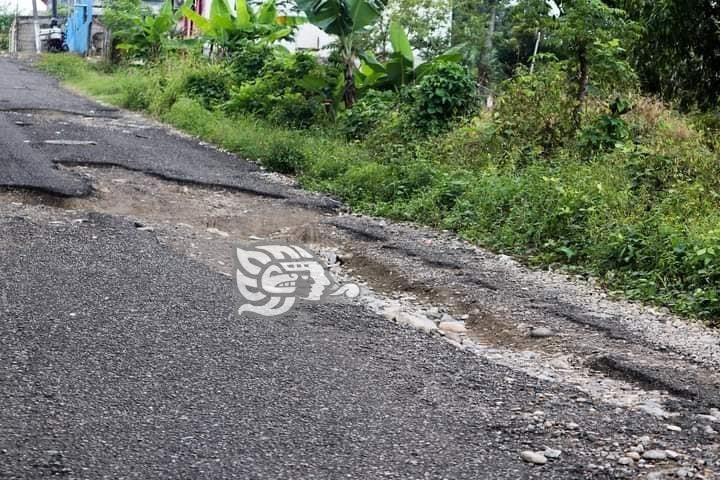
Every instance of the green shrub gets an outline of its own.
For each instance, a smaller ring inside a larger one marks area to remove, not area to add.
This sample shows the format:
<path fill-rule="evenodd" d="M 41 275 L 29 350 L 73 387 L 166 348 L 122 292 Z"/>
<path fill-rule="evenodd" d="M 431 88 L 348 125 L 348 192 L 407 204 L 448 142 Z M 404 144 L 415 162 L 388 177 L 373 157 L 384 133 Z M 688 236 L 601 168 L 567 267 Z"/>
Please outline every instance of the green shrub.
<path fill-rule="evenodd" d="M 595 118 L 579 132 L 578 137 L 580 149 L 587 153 L 591 154 L 606 150 L 610 150 L 614 148 L 618 145 L 630 139 L 630 130 L 626 121 L 621 116 L 627 113 L 630 109 L 630 104 L 625 100 L 618 97 L 610 105 L 610 113 L 600 115 Z"/>
<path fill-rule="evenodd" d="M 228 66 L 233 75 L 233 81 L 239 84 L 255 79 L 258 76 L 272 56 L 272 50 L 268 45 L 256 43 L 249 40 L 245 40 L 236 44 L 228 60 Z"/>
<path fill-rule="evenodd" d="M 305 154 L 295 145 L 284 143 L 278 143 L 271 146 L 268 157 L 262 159 L 262 164 L 273 171 L 286 174 L 298 174 L 302 171 L 306 162 Z"/>
<path fill-rule="evenodd" d="M 511 159 L 518 159 L 522 164 L 541 156 L 547 156 L 573 138 L 575 129 L 572 118 L 575 101 L 568 90 L 566 74 L 559 65 L 551 64 L 539 69 L 532 75 L 522 73 L 501 85 L 502 94 L 498 97 L 494 115 L 495 127 L 494 150 Z"/>
<path fill-rule="evenodd" d="M 144 110 L 149 107 L 158 88 L 157 79 L 152 75 L 148 75 L 130 74 L 121 79 L 121 88 L 122 94 L 120 102 L 122 106 L 131 110 Z"/>
<path fill-rule="evenodd" d="M 396 106 L 398 102 L 398 98 L 393 92 L 370 90 L 350 109 L 343 111 L 339 117 L 339 131 L 349 139 L 362 139 L 372 132 L 382 121 Z"/>
<path fill-rule="evenodd" d="M 230 77 L 226 68 L 222 65 L 207 65 L 190 72 L 185 78 L 184 89 L 188 96 L 198 99 L 206 108 L 212 108 L 229 100 Z"/>
<path fill-rule="evenodd" d="M 432 131 L 444 128 L 452 120 L 469 113 L 475 104 L 475 93 L 476 89 L 474 79 L 467 68 L 457 63 L 437 62 L 432 67 L 430 71 L 424 75 L 413 89 L 413 103 L 411 107 L 411 116 L 417 127 L 424 131 Z"/>
<path fill-rule="evenodd" d="M 307 128 L 318 122 L 320 122 L 325 113 L 323 104 L 320 103 L 317 98 L 307 97 L 299 93 L 286 93 L 281 95 L 268 97 L 270 101 L 268 104 L 269 111 L 266 116 L 272 123 L 297 128 Z"/>
<path fill-rule="evenodd" d="M 247 82 L 232 90 L 229 101 L 224 105 L 224 111 L 235 116 L 251 113 L 264 117 L 279 124 L 299 128 L 306 128 L 316 123 L 321 123 L 326 117 L 326 102 L 334 87 L 329 78 L 330 73 L 311 55 L 303 53 L 296 54 L 278 54 L 266 62 L 260 76 L 254 80 Z"/>

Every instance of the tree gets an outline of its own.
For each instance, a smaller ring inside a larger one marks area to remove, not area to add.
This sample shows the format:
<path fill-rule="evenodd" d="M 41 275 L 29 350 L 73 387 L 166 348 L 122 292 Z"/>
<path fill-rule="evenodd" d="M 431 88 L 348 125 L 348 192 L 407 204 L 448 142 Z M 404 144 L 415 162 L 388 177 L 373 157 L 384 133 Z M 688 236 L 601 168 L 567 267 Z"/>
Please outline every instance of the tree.
<path fill-rule="evenodd" d="M 340 50 L 344 71 L 344 83 L 343 98 L 347 108 L 352 107 L 357 98 L 355 83 L 355 75 L 357 55 L 357 50 L 355 44 L 356 35 L 379 19 L 386 5 L 387 0 L 297 0 L 298 7 L 305 13 L 311 22 L 327 33 L 338 37 L 341 46 Z"/>
<path fill-rule="evenodd" d="M 625 57 L 625 50 L 620 39 L 629 35 L 633 30 L 633 25 L 625 19 L 625 11 L 610 7 L 600 0 L 571 0 L 562 3 L 561 14 L 548 33 L 548 42 L 561 56 L 567 59 L 570 69 L 574 71 L 576 87 L 575 93 L 577 105 L 573 115 L 576 126 L 580 124 L 580 113 L 587 95 L 592 70 L 601 82 L 607 85 L 620 84 L 632 84 L 636 76 Z"/>
<path fill-rule="evenodd" d="M 509 7 L 504 20 L 499 26 L 496 45 L 496 58 L 502 74 L 506 76 L 512 76 L 519 65 L 532 66 L 534 55 L 543 50 L 534 50 L 544 45 L 544 39 L 547 33 L 552 29 L 555 22 L 546 0 L 523 0 Z"/>
<path fill-rule="evenodd" d="M 499 78 L 499 67 L 497 63 L 497 35 L 498 29 L 506 15 L 508 0 L 457 0 L 453 6 L 452 45 L 463 45 L 466 61 L 476 71 L 478 87 L 486 97 L 488 104 L 492 104 L 491 85 Z"/>
<path fill-rule="evenodd" d="M 610 3 L 627 11 L 630 18 L 642 26 L 642 32 L 632 46 L 632 62 L 638 72 L 643 89 L 649 92 L 659 94 L 667 100 L 679 100 L 682 107 L 689 108 L 696 105 L 704 109 L 717 108 L 720 97 L 720 3 L 708 0 L 688 0 L 681 2 L 673 0 L 617 0 Z"/>

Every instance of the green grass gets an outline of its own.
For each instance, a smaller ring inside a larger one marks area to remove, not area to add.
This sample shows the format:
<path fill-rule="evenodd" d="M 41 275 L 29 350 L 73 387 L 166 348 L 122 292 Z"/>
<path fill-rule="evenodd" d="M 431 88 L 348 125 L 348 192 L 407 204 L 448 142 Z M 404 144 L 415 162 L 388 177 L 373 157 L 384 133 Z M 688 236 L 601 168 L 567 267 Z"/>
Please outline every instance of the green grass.
<path fill-rule="evenodd" d="M 272 170 L 298 174 L 303 187 L 332 194 L 359 211 L 450 229 L 479 244 L 520 256 L 531 263 L 561 265 L 570 270 L 598 275 L 609 287 L 630 297 L 665 305 L 678 312 L 716 323 L 720 317 L 720 196 L 716 139 L 692 128 L 683 117 L 643 100 L 627 120 L 634 138 L 615 149 L 591 153 L 578 144 L 548 146 L 558 135 L 548 137 L 533 118 L 532 108 L 512 104 L 513 96 L 502 98 L 494 119 L 482 116 L 445 134 L 425 140 L 398 140 L 392 131 L 379 130 L 366 142 L 347 142 L 328 127 L 300 131 L 281 127 L 253 117 L 230 117 L 218 110 L 208 111 L 199 99 L 187 98 L 182 81 L 196 66 L 194 61 L 104 71 L 70 55 L 45 56 L 40 67 L 77 89 L 121 107 L 146 111 L 165 122 L 246 158 L 258 160 Z M 544 104 L 538 118 L 552 118 L 554 101 Z"/>

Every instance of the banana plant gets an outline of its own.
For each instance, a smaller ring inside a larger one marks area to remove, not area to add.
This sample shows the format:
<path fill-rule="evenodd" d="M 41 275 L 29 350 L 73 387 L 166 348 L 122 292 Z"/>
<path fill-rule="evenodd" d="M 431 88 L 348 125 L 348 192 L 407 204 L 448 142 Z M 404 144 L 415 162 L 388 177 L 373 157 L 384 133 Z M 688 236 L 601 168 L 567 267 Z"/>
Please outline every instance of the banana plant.
<path fill-rule="evenodd" d="M 173 12 L 172 0 L 166 0 L 157 15 L 148 15 L 132 17 L 130 21 L 131 25 L 122 34 L 122 42 L 115 47 L 131 56 L 145 58 L 151 60 L 157 59 L 167 45 L 174 30 L 181 16 L 179 12 Z M 192 0 L 186 0 L 187 4 Z"/>
<path fill-rule="evenodd" d="M 403 86 L 413 83 L 421 78 L 438 62 L 460 62 L 463 58 L 461 51 L 463 45 L 456 46 L 424 63 L 417 63 L 407 35 L 401 25 L 395 22 L 391 22 L 389 29 L 392 52 L 386 62 L 382 63 L 370 52 L 364 52 L 360 54 L 362 61 L 358 74 L 357 84 L 360 89 L 398 89 Z"/>
<path fill-rule="evenodd" d="M 248 4 L 246 0 L 237 0 L 234 13 L 226 0 L 212 0 L 209 19 L 204 17 L 187 6 L 181 7 L 181 13 L 189 20 L 193 22 L 202 33 L 205 40 L 209 41 L 211 45 L 219 48 L 222 54 L 232 50 L 240 41 L 249 40 L 259 40 L 269 44 L 287 37 L 291 35 L 296 27 L 307 20 L 298 16 L 278 15 L 276 0 L 266 0 L 256 12 Z"/>
<path fill-rule="evenodd" d="M 355 83 L 356 57 L 357 53 L 354 44 L 355 34 L 365 29 L 376 21 L 381 16 L 388 0 L 296 0 L 297 5 L 305 14 L 309 21 L 327 33 L 338 37 L 341 47 L 340 51 L 344 67 L 344 82 L 343 97 L 346 108 L 350 108 L 355 103 L 357 96 Z"/>

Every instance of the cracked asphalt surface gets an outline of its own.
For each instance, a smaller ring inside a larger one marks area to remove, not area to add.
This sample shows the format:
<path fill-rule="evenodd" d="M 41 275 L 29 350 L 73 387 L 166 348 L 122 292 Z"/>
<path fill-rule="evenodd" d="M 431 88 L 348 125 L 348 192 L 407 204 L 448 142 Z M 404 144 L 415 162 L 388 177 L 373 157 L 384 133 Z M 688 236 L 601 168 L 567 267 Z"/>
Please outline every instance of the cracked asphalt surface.
<path fill-rule="evenodd" d="M 233 280 L 158 242 L 156 236 L 117 216 L 73 212 L 49 206 L 0 204 L 0 479 L 57 476 L 68 478 L 426 479 L 519 479 L 635 478 L 658 474 L 676 463 L 646 461 L 639 470 L 617 463 L 618 455 L 639 444 L 681 452 L 695 478 L 713 478 L 718 456 L 716 439 L 696 427 L 690 411 L 676 419 L 666 420 L 588 399 L 582 392 L 525 375 L 411 329 L 398 326 L 356 304 L 303 305 L 282 319 L 251 320 L 234 317 Z M 54 81 L 8 59 L 0 59 L 0 84 L 24 87 L 0 89 L 0 139 L 5 147 L 0 155 L 0 184 L 8 188 L 27 188 L 61 196 L 91 196 L 93 186 L 84 178 L 62 169 L 60 164 L 115 165 L 176 181 L 222 186 L 324 210 L 336 207 L 336 202 L 267 180 L 255 165 L 151 125 L 138 137 L 111 110 L 60 89 Z M 563 451 L 542 467 L 520 460 L 521 450 L 541 451 L 547 447 Z M 50 139 L 93 141 L 94 145 L 45 144 Z M 684 425 L 680 432 L 666 428 L 669 421 Z"/>
<path fill-rule="evenodd" d="M 43 224 L 17 215 L 0 220 L 3 279 L 2 298 L 6 298 L 1 334 L 0 476 L 33 478 L 52 467 L 47 452 L 62 452 L 62 465 L 75 477 L 154 478 L 477 478 L 486 475 L 493 478 L 577 478 L 586 455 L 592 459 L 592 450 L 568 446 L 565 461 L 539 470 L 518 461 L 517 452 L 530 445 L 599 441 L 612 435 L 615 440 L 646 432 L 645 426 L 622 425 L 620 416 L 608 424 L 604 414 L 577 407 L 573 399 L 550 386 L 477 359 L 437 340 L 400 328 L 353 305 L 307 306 L 278 321 L 234 318 L 231 280 L 162 248 L 151 234 L 107 216 L 93 216 L 83 224 L 52 216 Z M 546 410 L 561 425 L 573 418 L 588 430 L 574 437 L 562 428 L 528 432 L 526 420 L 507 418 L 508 403 L 525 411 Z M 587 472 L 589 477 L 606 478 L 605 474 Z"/>

